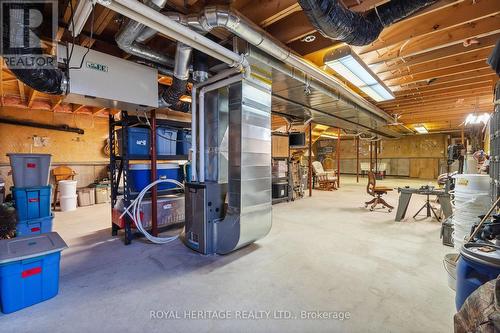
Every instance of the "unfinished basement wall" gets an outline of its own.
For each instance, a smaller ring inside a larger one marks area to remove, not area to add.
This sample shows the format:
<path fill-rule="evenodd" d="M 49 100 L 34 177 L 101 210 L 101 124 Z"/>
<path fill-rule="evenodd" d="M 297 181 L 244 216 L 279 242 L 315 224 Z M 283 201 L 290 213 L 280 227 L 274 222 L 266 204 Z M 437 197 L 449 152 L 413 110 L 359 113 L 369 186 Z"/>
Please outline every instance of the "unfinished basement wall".
<path fill-rule="evenodd" d="M 76 178 L 79 187 L 84 187 L 94 182 L 95 179 L 107 177 L 107 166 L 110 159 L 104 154 L 104 149 L 108 135 L 108 119 L 104 117 L 94 117 L 90 114 L 78 113 L 74 114 L 31 109 L 26 109 L 11 107 L 0 107 L 0 117 L 5 118 L 54 125 L 63 125 L 80 128 L 85 131 L 82 135 L 75 133 L 0 123 L 0 174 L 6 181 L 7 192 L 12 185 L 12 178 L 8 174 L 10 170 L 10 164 L 6 153 L 43 153 L 52 154 L 52 167 L 63 165 L 70 167 L 77 173 Z"/>
<path fill-rule="evenodd" d="M 426 179 L 437 179 L 438 175 L 446 171 L 446 158 L 447 136 L 443 134 L 431 134 L 429 135 L 414 135 L 392 140 L 381 140 L 380 145 L 380 150 L 378 154 L 378 166 L 380 169 L 381 163 L 386 163 L 386 175 Z M 341 173 L 350 174 L 356 174 L 356 144 L 354 139 L 350 138 L 345 138 L 341 140 L 340 155 L 340 167 Z M 321 139 L 316 142 L 315 147 L 316 159 L 322 161 L 326 169 L 337 169 L 335 154 L 336 150 L 336 139 L 328 140 Z M 369 163 L 370 159 L 370 145 L 368 141 L 360 140 L 360 163 Z M 375 152 L 373 152 L 373 161 L 375 161 Z"/>

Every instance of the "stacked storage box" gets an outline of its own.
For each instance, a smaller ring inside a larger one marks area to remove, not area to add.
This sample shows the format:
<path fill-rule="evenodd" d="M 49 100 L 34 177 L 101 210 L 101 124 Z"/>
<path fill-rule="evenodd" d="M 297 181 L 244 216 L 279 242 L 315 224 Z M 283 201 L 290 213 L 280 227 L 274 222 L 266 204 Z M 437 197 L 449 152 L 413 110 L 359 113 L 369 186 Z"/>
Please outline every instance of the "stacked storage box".
<path fill-rule="evenodd" d="M 68 246 L 65 243 L 57 233 L 53 232 L 41 235 L 35 235 L 12 239 L 0 240 L 0 310 L 4 313 L 10 313 L 49 299 L 57 295 L 59 284 L 60 252 Z"/>
<path fill-rule="evenodd" d="M 50 209 L 51 193 L 51 185 L 48 186 L 51 155 L 45 154 L 8 154 L 10 160 L 13 173 L 14 186 L 12 189 L 12 193 L 15 204 L 17 219 L 16 236 L 25 236 L 51 232 L 53 216 Z"/>
<path fill-rule="evenodd" d="M 121 129 L 117 131 L 117 135 L 118 153 L 122 156 L 124 156 L 124 146 L 127 145 L 126 153 L 132 156 L 137 157 L 142 156 L 146 157 L 150 155 L 150 129 L 141 127 L 131 127 L 126 129 L 126 140 L 123 136 L 125 131 Z M 176 130 L 164 127 L 158 127 L 156 131 L 156 143 L 157 155 L 162 156 L 176 155 L 177 139 L 177 132 Z"/>

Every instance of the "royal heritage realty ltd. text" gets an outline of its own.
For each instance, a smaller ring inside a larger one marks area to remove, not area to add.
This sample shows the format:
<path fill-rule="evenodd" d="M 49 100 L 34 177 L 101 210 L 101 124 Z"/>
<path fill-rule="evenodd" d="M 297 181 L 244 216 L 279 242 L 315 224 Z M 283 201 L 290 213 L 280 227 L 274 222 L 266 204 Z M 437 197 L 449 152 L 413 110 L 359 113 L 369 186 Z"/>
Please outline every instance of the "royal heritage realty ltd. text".
<path fill-rule="evenodd" d="M 285 310 L 186 310 L 182 311 L 176 310 L 151 310 L 149 313 L 150 319 L 155 320 L 243 320 L 338 320 L 342 321 L 351 319 L 351 313 L 347 311 L 329 311 L 305 310 L 296 312 Z"/>

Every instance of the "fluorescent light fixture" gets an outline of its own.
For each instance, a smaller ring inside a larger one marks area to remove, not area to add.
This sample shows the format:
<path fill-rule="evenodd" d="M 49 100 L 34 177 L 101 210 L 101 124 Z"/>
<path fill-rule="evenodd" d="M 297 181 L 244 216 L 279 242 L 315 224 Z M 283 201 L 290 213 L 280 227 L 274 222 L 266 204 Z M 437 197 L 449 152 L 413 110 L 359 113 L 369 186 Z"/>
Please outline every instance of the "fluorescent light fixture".
<path fill-rule="evenodd" d="M 428 130 L 427 129 L 424 125 L 420 124 L 419 125 L 415 125 L 414 128 L 419 134 L 428 134 Z"/>
<path fill-rule="evenodd" d="M 339 136 L 326 134 L 321 134 L 320 137 L 329 138 L 337 139 L 338 137 Z"/>
<path fill-rule="evenodd" d="M 93 4 L 91 0 L 80 0 L 74 12 L 73 23 L 70 18 L 70 24 L 68 30 L 72 32 L 72 37 L 77 37 L 82 31 L 84 26 L 92 12 Z M 74 22 L 74 27 L 72 26 Z"/>
<path fill-rule="evenodd" d="M 335 49 L 327 53 L 324 58 L 324 63 L 336 72 L 361 90 L 377 102 L 390 100 L 395 98 L 394 94 L 362 60 L 357 54 L 352 51 L 348 45 Z"/>
<path fill-rule="evenodd" d="M 474 124 L 481 124 L 479 123 L 487 124 L 488 121 L 490 117 L 490 114 L 486 113 L 484 113 L 480 115 L 473 114 L 469 114 L 466 119 L 465 121 L 465 125 Z"/>

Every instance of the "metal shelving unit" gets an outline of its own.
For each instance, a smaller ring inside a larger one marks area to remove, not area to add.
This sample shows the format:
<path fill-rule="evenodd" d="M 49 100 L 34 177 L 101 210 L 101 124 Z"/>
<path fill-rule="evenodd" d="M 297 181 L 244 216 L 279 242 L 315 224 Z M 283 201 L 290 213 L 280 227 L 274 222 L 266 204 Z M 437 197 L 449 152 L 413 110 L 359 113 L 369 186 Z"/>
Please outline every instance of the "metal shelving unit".
<path fill-rule="evenodd" d="M 128 130 L 122 130 L 120 145 L 123 154 L 119 155 L 116 148 L 117 139 L 116 130 L 121 128 L 125 129 L 128 127 L 150 127 L 142 123 L 140 119 L 134 116 L 130 116 L 127 111 L 121 111 L 121 120 L 115 120 L 113 115 L 110 115 L 109 122 L 109 134 L 110 162 L 109 167 L 111 183 L 111 210 L 112 214 L 117 205 L 119 197 L 123 196 L 124 206 L 128 207 L 132 201 L 136 198 L 139 193 L 132 191 L 129 185 L 129 173 L 130 161 L 150 161 L 152 165 L 159 161 L 179 161 L 188 159 L 188 155 L 156 155 L 156 149 L 153 148 L 155 140 L 151 140 L 151 155 L 128 155 Z M 162 195 L 179 193 L 179 190 L 173 189 L 167 190 L 153 190 L 152 193 L 148 193 L 145 197 L 153 198 L 152 203 L 153 215 L 152 226 L 153 234 L 157 233 L 157 224 L 155 211 L 156 209 L 156 200 L 157 195 Z M 156 119 L 153 112 L 153 118 L 150 122 L 152 127 L 161 126 L 165 126 L 177 129 L 186 129 L 191 127 L 191 123 L 170 120 Z M 128 215 L 124 215 L 124 241 L 125 245 L 130 244 L 134 237 L 141 235 L 133 230 L 132 221 Z M 112 235 L 116 237 L 121 227 L 112 219 L 111 225 L 112 229 Z M 151 137 L 156 135 L 155 131 L 151 131 Z M 156 175 L 156 169 L 151 173 Z M 122 181 L 123 188 L 119 188 Z"/>

